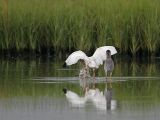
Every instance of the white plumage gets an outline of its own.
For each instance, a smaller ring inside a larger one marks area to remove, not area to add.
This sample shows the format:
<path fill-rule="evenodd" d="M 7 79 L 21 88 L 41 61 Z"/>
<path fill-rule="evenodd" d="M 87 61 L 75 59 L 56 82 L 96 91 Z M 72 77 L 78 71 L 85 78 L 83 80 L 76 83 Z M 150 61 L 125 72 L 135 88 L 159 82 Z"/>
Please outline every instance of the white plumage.
<path fill-rule="evenodd" d="M 88 61 L 86 62 L 89 67 L 92 68 L 98 68 L 99 66 L 99 64 L 97 64 L 96 59 L 96 58 L 92 57 L 88 57 Z M 98 63 L 101 63 L 101 59 L 97 58 L 97 61 L 99 60 L 100 62 Z"/>
<path fill-rule="evenodd" d="M 76 51 L 69 55 L 69 57 L 65 60 L 67 61 L 65 61 L 67 65 L 72 65 L 78 62 L 78 60 L 83 59 L 85 61 L 89 60 L 88 59 L 88 58 L 85 53 L 79 50 L 80 51 Z"/>
<path fill-rule="evenodd" d="M 111 46 L 103 46 L 98 48 L 97 48 L 95 52 L 92 57 L 97 58 L 95 59 L 99 58 L 103 61 L 106 60 L 106 51 L 109 50 L 111 51 L 111 55 L 113 55 L 117 53 L 117 49 L 116 51 L 115 47 Z M 102 64 L 100 63 L 99 62 L 99 61 L 98 60 L 97 64 Z"/>
<path fill-rule="evenodd" d="M 106 60 L 106 51 L 109 50 L 111 51 L 111 55 L 113 55 L 117 53 L 116 49 L 114 48 L 116 47 L 110 46 L 103 46 L 98 48 L 97 48 L 93 55 L 90 57 L 87 56 L 84 52 L 79 50 L 80 51 L 76 51 L 69 55 L 69 57 L 65 60 L 67 61 L 65 61 L 67 65 L 72 65 L 78 62 L 78 60 L 82 59 L 83 60 L 84 60 L 87 65 L 91 68 L 98 68 L 100 64 L 101 65 L 102 65 L 104 60 Z"/>
<path fill-rule="evenodd" d="M 65 94 L 68 101 L 73 107 L 84 107 L 85 104 L 87 100 L 85 97 L 80 97 L 77 93 L 67 90 L 67 92 Z"/>

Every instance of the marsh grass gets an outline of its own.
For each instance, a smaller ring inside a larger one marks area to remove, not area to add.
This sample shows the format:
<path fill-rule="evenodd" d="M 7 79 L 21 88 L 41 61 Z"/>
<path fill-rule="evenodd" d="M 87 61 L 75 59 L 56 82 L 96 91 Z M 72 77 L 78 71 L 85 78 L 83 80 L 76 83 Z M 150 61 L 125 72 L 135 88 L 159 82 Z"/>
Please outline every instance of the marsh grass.
<path fill-rule="evenodd" d="M 103 1 L 95 0 L 80 0 L 82 1 L 74 0 L 59 0 L 26 0 L 28 1 L 22 0 L 0 0 L 0 51 L 5 54 L 4 50 L 8 53 L 13 51 L 17 53 L 25 51 L 36 53 L 54 53 L 57 55 L 62 55 L 66 53 L 81 49 L 86 52 L 90 52 L 94 51 L 97 47 L 105 45 L 112 45 L 117 47 L 121 50 L 119 52 L 123 54 L 129 53 L 131 55 L 136 56 L 138 52 L 148 51 L 142 54 L 145 55 L 155 55 L 158 51 L 160 49 L 160 45 L 159 41 L 160 37 L 160 2 L 157 0 L 136 0 L 132 1 L 126 0 L 101 0 Z"/>

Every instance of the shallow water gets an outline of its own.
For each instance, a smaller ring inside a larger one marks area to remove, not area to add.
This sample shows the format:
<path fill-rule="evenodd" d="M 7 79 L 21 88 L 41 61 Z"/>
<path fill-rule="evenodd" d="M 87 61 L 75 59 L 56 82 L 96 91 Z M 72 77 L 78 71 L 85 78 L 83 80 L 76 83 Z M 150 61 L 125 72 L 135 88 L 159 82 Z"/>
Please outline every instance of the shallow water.
<path fill-rule="evenodd" d="M 17 59 L 15 60 L 0 60 L 0 120 L 76 120 L 98 120 L 96 119 L 105 120 L 159 120 L 160 118 L 160 86 L 160 60 L 158 59 L 153 61 L 149 63 L 139 62 L 131 62 L 119 60 L 115 61 L 115 67 L 114 72 L 112 78 L 112 100 L 114 109 L 102 109 L 90 101 L 86 102 L 84 106 L 74 106 L 69 102 L 64 94 L 61 89 L 66 88 L 74 92 L 80 96 L 80 97 L 84 97 L 84 93 L 79 85 L 78 75 L 79 71 L 79 65 L 74 65 L 66 69 L 62 68 L 63 61 L 37 59 L 31 60 L 21 60 Z M 96 72 L 96 88 L 104 92 L 106 88 L 106 84 L 103 70 L 103 66 Z"/>

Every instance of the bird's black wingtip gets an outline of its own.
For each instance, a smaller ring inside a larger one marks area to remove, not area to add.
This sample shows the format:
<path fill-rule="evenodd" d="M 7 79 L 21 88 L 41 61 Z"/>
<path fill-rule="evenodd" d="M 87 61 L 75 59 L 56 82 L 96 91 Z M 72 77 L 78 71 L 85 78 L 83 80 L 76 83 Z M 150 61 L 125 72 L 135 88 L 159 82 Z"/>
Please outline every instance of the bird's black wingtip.
<path fill-rule="evenodd" d="M 120 50 L 120 48 L 116 46 L 115 47 L 118 53 Z"/>
<path fill-rule="evenodd" d="M 62 89 L 64 93 L 65 95 L 67 93 L 67 89 L 65 88 Z"/>
<path fill-rule="evenodd" d="M 66 68 L 67 66 L 66 62 L 63 63 L 63 68 Z"/>

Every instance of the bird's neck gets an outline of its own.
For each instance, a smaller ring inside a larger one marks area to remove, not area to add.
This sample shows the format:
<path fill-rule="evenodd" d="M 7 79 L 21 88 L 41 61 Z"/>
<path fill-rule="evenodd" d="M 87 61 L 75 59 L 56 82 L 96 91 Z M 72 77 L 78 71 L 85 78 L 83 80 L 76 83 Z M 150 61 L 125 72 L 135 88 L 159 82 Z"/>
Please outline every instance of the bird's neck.
<path fill-rule="evenodd" d="M 106 59 L 112 58 L 111 57 L 111 56 L 107 56 Z"/>

